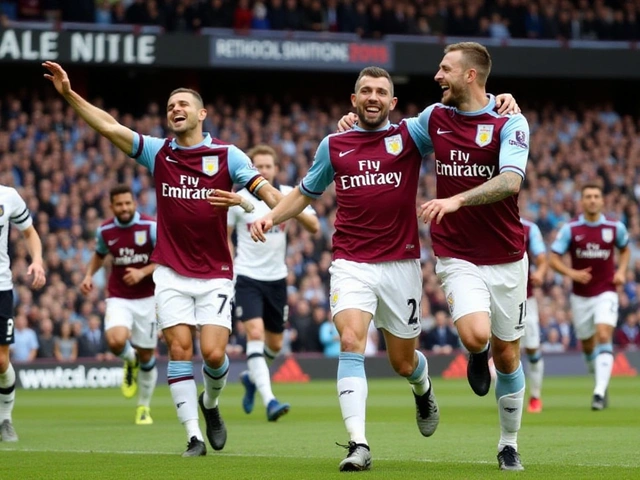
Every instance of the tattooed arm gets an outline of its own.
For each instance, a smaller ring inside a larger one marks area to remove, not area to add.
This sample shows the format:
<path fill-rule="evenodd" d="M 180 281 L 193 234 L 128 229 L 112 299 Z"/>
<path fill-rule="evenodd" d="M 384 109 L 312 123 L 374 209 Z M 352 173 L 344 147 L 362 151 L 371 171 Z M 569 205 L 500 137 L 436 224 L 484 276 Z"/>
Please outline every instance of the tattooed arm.
<path fill-rule="evenodd" d="M 520 190 L 523 179 L 521 175 L 512 171 L 507 171 L 474 188 L 449 198 L 443 199 L 436 199 L 426 202 L 421 206 L 419 215 L 425 223 L 430 222 L 435 219 L 439 224 L 443 216 L 448 213 L 453 213 L 463 206 L 483 205 L 497 202 L 518 193 Z"/>

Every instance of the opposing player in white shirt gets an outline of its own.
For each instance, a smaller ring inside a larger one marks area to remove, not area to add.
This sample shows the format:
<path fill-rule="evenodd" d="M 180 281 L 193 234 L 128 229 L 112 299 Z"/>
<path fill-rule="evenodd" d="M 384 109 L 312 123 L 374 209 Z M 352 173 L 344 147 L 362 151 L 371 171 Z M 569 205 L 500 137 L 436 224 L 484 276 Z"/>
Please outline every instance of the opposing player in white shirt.
<path fill-rule="evenodd" d="M 237 246 L 234 264 L 236 274 L 235 317 L 244 323 L 247 336 L 247 346 L 246 350 L 248 369 L 240 375 L 245 389 L 242 405 L 247 414 L 253 411 L 256 390 L 260 393 L 265 407 L 268 421 L 275 421 L 289 411 L 290 405 L 278 401 L 273 393 L 270 379 L 269 366 L 281 350 L 287 313 L 286 277 L 288 272 L 285 260 L 287 222 L 278 226 L 269 231 L 266 243 L 256 243 L 251 238 L 249 228 L 252 223 L 266 214 L 271 210 L 263 201 L 259 201 L 245 189 L 237 192 L 255 207 L 249 214 L 238 206 L 228 210 L 228 226 L 229 244 L 233 254 L 232 234 L 235 229 L 237 237 Z M 261 175 L 285 195 L 291 191 L 292 187 L 274 184 L 277 171 L 277 153 L 268 145 L 259 145 L 250 150 L 247 154 Z M 315 233 L 319 228 L 319 223 L 313 210 L 310 206 L 295 218 L 308 232 Z"/>
<path fill-rule="evenodd" d="M 42 257 L 42 244 L 39 236 L 34 227 L 30 213 L 25 202 L 17 191 L 13 188 L 5 186 L 0 186 L 0 440 L 4 442 L 15 442 L 19 440 L 12 423 L 12 414 L 15 398 L 16 375 L 9 354 L 9 345 L 14 342 L 14 308 L 12 273 L 10 269 L 10 259 L 8 253 L 8 239 L 10 223 L 23 233 L 32 262 L 27 271 L 27 275 L 33 275 L 32 288 L 38 289 L 45 285 L 45 275 Z"/>

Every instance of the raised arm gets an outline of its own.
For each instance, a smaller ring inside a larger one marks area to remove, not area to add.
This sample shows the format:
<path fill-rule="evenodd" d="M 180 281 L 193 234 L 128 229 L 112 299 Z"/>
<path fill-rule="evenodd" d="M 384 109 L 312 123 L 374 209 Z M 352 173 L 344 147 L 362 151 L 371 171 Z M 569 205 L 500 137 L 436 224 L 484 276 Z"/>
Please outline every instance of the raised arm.
<path fill-rule="evenodd" d="M 69 104 L 88 125 L 107 139 L 114 145 L 128 156 L 132 155 L 134 136 L 134 132 L 130 129 L 120 124 L 109 114 L 103 110 L 91 104 L 71 89 L 70 81 L 66 72 L 60 65 L 54 62 L 47 61 L 42 64 L 50 73 L 43 76 L 51 81 L 56 89 L 65 99 Z"/>

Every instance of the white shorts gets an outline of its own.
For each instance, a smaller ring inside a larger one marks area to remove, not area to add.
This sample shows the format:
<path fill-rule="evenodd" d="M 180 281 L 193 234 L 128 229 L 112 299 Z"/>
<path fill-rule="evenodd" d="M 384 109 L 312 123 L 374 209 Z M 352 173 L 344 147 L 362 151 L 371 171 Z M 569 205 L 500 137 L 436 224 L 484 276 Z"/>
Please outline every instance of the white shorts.
<path fill-rule="evenodd" d="M 126 327 L 131 333 L 130 341 L 135 346 L 147 349 L 155 349 L 157 342 L 157 327 L 155 302 L 154 297 L 148 297 L 140 299 L 128 299 L 114 297 L 106 299 L 105 331 L 115 327 Z"/>
<path fill-rule="evenodd" d="M 540 348 L 540 331 L 539 318 L 538 303 L 536 298 L 533 296 L 526 299 L 525 333 L 521 341 L 521 346 L 527 349 L 536 350 Z"/>
<path fill-rule="evenodd" d="M 573 322 L 577 338 L 581 340 L 591 338 L 596 332 L 595 324 L 605 324 L 614 327 L 616 326 L 618 318 L 619 300 L 617 292 L 605 292 L 593 297 L 584 297 L 571 294 L 570 301 L 573 317 Z"/>
<path fill-rule="evenodd" d="M 410 339 L 419 336 L 421 330 L 420 319 L 420 303 L 422 295 L 422 274 L 419 260 L 405 260 L 368 264 L 339 259 L 333 261 L 329 270 L 331 277 L 331 311 L 333 316 L 346 309 L 358 309 L 372 314 L 375 326 L 386 331 L 399 338 Z"/>
<path fill-rule="evenodd" d="M 155 284 L 155 295 L 159 328 L 164 329 L 180 324 L 200 327 L 204 325 L 215 325 L 225 327 L 231 331 L 231 302 L 234 291 L 232 279 L 205 279 L 191 278 L 180 275 L 166 266 L 158 265 L 154 272 L 153 277 Z"/>
<path fill-rule="evenodd" d="M 526 254 L 521 260 L 511 263 L 495 265 L 475 265 L 465 260 L 443 257 L 437 259 L 436 272 L 446 296 L 453 322 L 466 315 L 477 312 L 487 312 L 490 316 L 492 334 L 504 341 L 513 341 L 523 336 L 525 327 L 524 322 L 526 306 L 526 289 L 528 274 L 528 258 Z"/>

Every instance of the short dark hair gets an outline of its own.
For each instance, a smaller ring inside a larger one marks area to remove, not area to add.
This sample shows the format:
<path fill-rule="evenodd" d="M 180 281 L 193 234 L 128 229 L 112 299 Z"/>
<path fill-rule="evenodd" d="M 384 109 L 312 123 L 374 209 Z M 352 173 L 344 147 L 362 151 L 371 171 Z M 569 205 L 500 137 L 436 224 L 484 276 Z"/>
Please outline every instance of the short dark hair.
<path fill-rule="evenodd" d="M 590 182 L 583 185 L 582 184 L 581 191 L 581 196 L 585 196 L 584 195 L 585 190 L 590 189 L 595 189 L 599 190 L 602 195 L 603 191 L 603 188 L 601 184 L 596 182 Z"/>
<path fill-rule="evenodd" d="M 276 151 L 271 146 L 264 144 L 259 144 L 250 149 L 247 153 L 247 155 L 253 162 L 255 155 L 271 155 L 274 161 L 274 165 L 278 165 L 278 157 Z"/>
<path fill-rule="evenodd" d="M 394 85 L 389 72 L 384 69 L 380 67 L 374 66 L 369 66 L 362 69 L 356 81 L 355 86 L 354 92 L 357 93 L 361 79 L 366 76 L 374 78 L 388 78 L 390 85 L 390 93 L 393 98 L 394 94 Z"/>
<path fill-rule="evenodd" d="M 476 42 L 458 42 L 460 43 L 451 44 L 446 47 L 444 51 L 445 54 L 455 51 L 461 51 L 465 62 L 468 66 L 476 69 L 478 76 L 478 83 L 483 86 L 485 86 L 491 70 L 492 64 L 491 57 L 486 47 Z"/>
<path fill-rule="evenodd" d="M 204 107 L 203 99 L 202 98 L 200 94 L 195 90 L 189 88 L 181 87 L 176 89 L 175 89 L 170 93 L 169 98 L 178 93 L 188 93 L 192 95 L 196 100 L 199 104 L 200 107 Z"/>
<path fill-rule="evenodd" d="M 110 191 L 110 200 L 112 204 L 115 196 L 128 193 L 132 195 L 133 197 L 133 193 L 132 190 L 130 186 L 125 184 L 121 184 L 114 186 Z"/>

